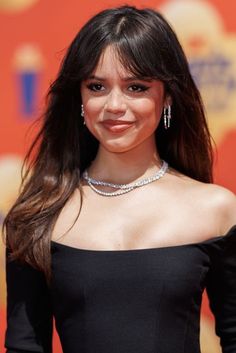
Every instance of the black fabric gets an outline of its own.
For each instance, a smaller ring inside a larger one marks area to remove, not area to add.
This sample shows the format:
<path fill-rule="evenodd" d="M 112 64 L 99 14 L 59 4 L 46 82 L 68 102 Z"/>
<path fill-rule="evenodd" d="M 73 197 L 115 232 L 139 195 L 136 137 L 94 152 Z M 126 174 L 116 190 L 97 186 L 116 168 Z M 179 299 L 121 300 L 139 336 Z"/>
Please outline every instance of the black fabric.
<path fill-rule="evenodd" d="M 52 266 L 53 280 L 50 288 L 47 287 L 42 274 L 26 266 L 22 267 L 12 263 L 7 264 L 8 302 L 8 323 L 6 335 L 7 353 L 26 353 L 30 352 L 51 353 L 51 334 L 52 312 L 55 317 L 56 328 L 60 338 L 64 353 L 199 353 L 199 331 L 200 311 L 203 289 L 207 289 L 211 308 L 216 318 L 216 332 L 220 336 L 223 353 L 236 353 L 236 225 L 224 236 L 220 236 L 205 242 L 159 248 L 115 251 L 83 250 L 52 242 Z"/>
<path fill-rule="evenodd" d="M 52 314 L 51 309 L 50 294 L 47 287 L 45 279 L 42 273 L 34 269 L 28 265 L 22 265 L 14 261 L 7 261 L 6 268 L 7 294 L 7 328 L 5 340 L 6 347 L 10 350 L 6 352 L 15 353 L 36 352 L 45 353 L 43 352 L 52 353 Z M 8 259 L 9 252 L 7 250 L 6 255 L 6 259 Z"/>

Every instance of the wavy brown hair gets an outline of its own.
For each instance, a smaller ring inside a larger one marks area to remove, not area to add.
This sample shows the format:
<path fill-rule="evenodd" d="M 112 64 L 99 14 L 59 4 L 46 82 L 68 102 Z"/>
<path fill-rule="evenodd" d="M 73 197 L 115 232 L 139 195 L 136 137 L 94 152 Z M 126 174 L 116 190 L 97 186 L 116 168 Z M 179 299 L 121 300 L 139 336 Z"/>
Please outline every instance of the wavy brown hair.
<path fill-rule="evenodd" d="M 163 81 L 166 93 L 172 97 L 172 115 L 171 128 L 165 130 L 161 122 L 156 131 L 156 143 L 160 156 L 178 171 L 197 180 L 208 183 L 212 181 L 212 146 L 200 94 L 191 76 L 186 58 L 176 35 L 161 14 L 151 9 L 138 9 L 129 5 L 105 10 L 92 17 L 82 28 L 72 42 L 66 54 L 56 79 L 49 89 L 47 108 L 43 117 L 42 126 L 27 154 L 24 162 L 25 168 L 20 195 L 6 217 L 4 223 L 7 247 L 11 249 L 12 257 L 28 263 L 46 274 L 47 279 L 50 279 L 51 267 L 50 256 L 51 232 L 61 210 L 76 189 L 80 187 L 80 175 L 95 157 L 99 144 L 83 124 L 81 113 L 81 103 L 80 85 L 92 72 L 105 48 L 109 45 L 114 46 L 125 69 L 135 75 Z"/>

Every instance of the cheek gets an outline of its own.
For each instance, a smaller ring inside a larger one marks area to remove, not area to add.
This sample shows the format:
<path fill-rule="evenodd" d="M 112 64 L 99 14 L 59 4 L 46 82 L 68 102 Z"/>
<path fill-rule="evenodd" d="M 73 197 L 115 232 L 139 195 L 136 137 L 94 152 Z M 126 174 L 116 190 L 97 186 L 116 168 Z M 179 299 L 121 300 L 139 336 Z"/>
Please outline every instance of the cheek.
<path fill-rule="evenodd" d="M 102 111 L 104 104 L 104 99 L 100 98 L 91 98 L 84 102 L 86 104 L 84 104 L 86 108 L 85 113 L 87 118 L 96 118 L 97 115 Z"/>
<path fill-rule="evenodd" d="M 147 118 L 151 125 L 155 122 L 159 121 L 161 116 L 163 107 L 163 103 L 159 100 L 155 100 L 145 99 L 144 100 L 140 100 L 135 102 L 134 104 L 130 105 L 130 108 L 134 115 L 136 115 L 140 119 L 142 120 Z"/>

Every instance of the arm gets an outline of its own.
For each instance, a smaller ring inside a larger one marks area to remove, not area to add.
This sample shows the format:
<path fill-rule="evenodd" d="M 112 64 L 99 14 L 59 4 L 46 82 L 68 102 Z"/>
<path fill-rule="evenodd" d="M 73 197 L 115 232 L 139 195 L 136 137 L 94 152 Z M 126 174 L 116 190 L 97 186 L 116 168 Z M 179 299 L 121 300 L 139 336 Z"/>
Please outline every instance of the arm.
<path fill-rule="evenodd" d="M 6 353 L 52 353 L 52 317 L 50 301 L 50 297 L 45 278 L 43 273 L 36 270 L 27 264 L 23 265 L 16 262 L 17 261 L 8 261 L 8 251 L 6 257 L 6 271 L 7 293 L 7 327 L 5 339 L 5 346 L 7 349 Z"/>
<path fill-rule="evenodd" d="M 236 353 L 236 227 L 234 227 L 224 238 L 215 244 L 211 254 L 211 268 L 208 274 L 206 287 L 209 299 L 210 307 L 215 317 L 215 325 L 216 333 L 220 338 L 223 353 Z"/>

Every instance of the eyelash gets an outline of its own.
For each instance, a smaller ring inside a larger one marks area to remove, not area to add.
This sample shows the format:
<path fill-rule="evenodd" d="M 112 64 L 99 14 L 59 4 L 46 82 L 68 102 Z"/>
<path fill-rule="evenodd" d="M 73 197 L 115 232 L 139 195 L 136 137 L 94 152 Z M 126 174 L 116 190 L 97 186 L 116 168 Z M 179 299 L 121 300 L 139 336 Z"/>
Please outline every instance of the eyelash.
<path fill-rule="evenodd" d="M 133 93 L 138 93 L 147 91 L 150 88 L 144 85 L 138 84 L 134 84 L 130 86 L 129 87 L 129 88 L 132 87 L 137 89 L 135 90 L 130 91 Z M 88 84 L 87 87 L 90 90 L 94 92 L 99 92 L 103 91 L 100 89 L 96 89 L 99 87 L 97 86 L 102 87 L 102 85 L 98 83 L 90 83 L 92 84 Z"/>

